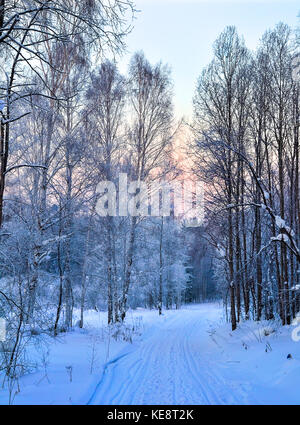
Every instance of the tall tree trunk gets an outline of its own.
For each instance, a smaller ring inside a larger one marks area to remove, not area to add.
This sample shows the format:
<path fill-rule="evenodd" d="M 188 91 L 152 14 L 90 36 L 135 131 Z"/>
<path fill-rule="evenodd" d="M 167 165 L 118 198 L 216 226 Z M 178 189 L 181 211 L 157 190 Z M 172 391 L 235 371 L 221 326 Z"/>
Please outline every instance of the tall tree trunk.
<path fill-rule="evenodd" d="M 159 267 L 159 290 L 158 305 L 159 315 L 162 315 L 163 295 L 163 232 L 164 222 L 164 218 L 162 217 L 161 221 L 160 232 L 160 236 L 159 255 L 159 260 L 160 258 Z"/>
<path fill-rule="evenodd" d="M 127 258 L 125 274 L 125 278 L 123 288 L 123 292 L 121 306 L 121 317 L 122 321 L 124 321 L 126 316 L 127 308 L 128 296 L 130 285 L 133 259 L 134 249 L 135 235 L 136 231 L 137 219 L 136 217 L 132 217 L 131 222 L 131 226 L 130 233 L 128 250 L 127 254 Z"/>

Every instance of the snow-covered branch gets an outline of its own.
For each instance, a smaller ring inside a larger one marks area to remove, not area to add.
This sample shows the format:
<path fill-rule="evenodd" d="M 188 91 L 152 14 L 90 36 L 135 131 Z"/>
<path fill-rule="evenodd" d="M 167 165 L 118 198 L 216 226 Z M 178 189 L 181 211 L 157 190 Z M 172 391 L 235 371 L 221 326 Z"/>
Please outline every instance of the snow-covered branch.
<path fill-rule="evenodd" d="M 6 174 L 10 173 L 10 172 L 20 168 L 35 168 L 42 169 L 46 169 L 48 168 L 44 165 L 32 164 L 21 164 L 10 167 L 6 170 L 4 174 L 6 175 Z"/>

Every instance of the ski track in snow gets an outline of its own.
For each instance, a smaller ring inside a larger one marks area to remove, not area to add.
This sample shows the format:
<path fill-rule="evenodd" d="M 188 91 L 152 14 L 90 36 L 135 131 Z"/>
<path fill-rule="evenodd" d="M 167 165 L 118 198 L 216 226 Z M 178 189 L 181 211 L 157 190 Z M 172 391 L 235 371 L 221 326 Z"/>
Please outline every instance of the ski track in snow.
<path fill-rule="evenodd" d="M 175 314 L 167 319 L 162 318 L 161 322 L 147 333 L 142 343 L 128 352 L 107 363 L 104 369 L 103 375 L 88 403 L 96 405 L 146 405 L 150 404 L 175 405 L 247 404 L 247 388 L 240 383 L 228 382 L 222 375 L 222 368 L 226 367 L 226 360 L 222 364 L 214 363 L 210 355 L 209 338 L 207 332 L 207 322 L 210 318 L 211 310 L 204 308 L 198 310 L 187 310 L 182 314 Z"/>

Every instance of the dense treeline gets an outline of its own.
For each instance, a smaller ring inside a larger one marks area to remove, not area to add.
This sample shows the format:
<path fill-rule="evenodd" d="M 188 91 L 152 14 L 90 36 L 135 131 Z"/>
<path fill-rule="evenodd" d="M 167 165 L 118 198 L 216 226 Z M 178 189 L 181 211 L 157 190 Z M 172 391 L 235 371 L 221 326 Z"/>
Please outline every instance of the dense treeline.
<path fill-rule="evenodd" d="M 199 79 L 194 102 L 195 119 L 194 130 L 196 142 L 193 151 L 196 156 L 195 171 L 205 178 L 207 190 L 207 212 L 206 234 L 218 253 L 215 265 L 215 271 L 223 290 L 224 297 L 230 302 L 232 329 L 236 328 L 238 322 L 244 319 L 271 319 L 278 315 L 284 324 L 290 324 L 300 308 L 299 279 L 299 240 L 300 234 L 299 167 L 299 54 L 296 47 L 299 40 L 288 26 L 281 23 L 265 33 L 256 52 L 250 52 L 234 27 L 228 27 L 214 43 L 214 57 Z"/>
<path fill-rule="evenodd" d="M 280 317 L 283 324 L 289 324 L 300 309 L 299 245 L 300 231 L 299 170 L 299 83 L 296 48 L 300 38 L 282 23 L 265 34 L 256 52 L 250 52 L 233 27 L 228 27 L 215 42 L 213 60 L 199 78 L 194 104 L 195 118 L 192 128 L 194 143 L 186 146 L 194 164 L 194 175 L 206 183 L 205 222 L 202 227 L 188 227 L 184 215 L 177 217 L 174 212 L 175 194 L 170 197 L 170 211 L 165 210 L 163 191 L 158 196 L 160 213 L 152 214 L 152 207 L 141 213 L 145 193 L 150 199 L 154 193 L 142 192 L 140 184 L 176 183 L 184 181 L 186 170 L 179 162 L 177 154 L 180 124 L 174 118 L 172 80 L 169 67 L 160 63 L 152 65 L 141 51 L 133 55 L 126 76 L 119 72 L 116 59 L 122 50 L 135 10 L 131 0 L 63 0 L 0 0 L 0 318 L 6 319 L 6 341 L 0 341 L 0 371 L 12 389 L 18 377 L 30 367 L 26 357 L 26 345 L 45 333 L 54 337 L 77 326 L 84 327 L 84 312 L 89 309 L 106 310 L 108 326 L 121 329 L 129 308 L 144 307 L 157 310 L 160 316 L 165 309 L 180 308 L 182 303 L 201 302 L 221 296 L 230 305 L 232 329 L 242 320 Z M 98 201 L 106 196 L 106 215 L 99 214 Z M 108 182 L 107 193 L 99 190 L 99 182 Z M 109 188 L 116 196 L 116 205 L 108 196 Z M 132 189 L 131 182 L 139 182 L 139 187 Z M 138 214 L 128 214 L 130 200 L 130 209 Z"/>
<path fill-rule="evenodd" d="M 173 114 L 173 93 L 169 68 L 161 64 L 151 65 L 142 53 L 136 53 L 132 58 L 127 76 L 119 74 L 115 61 L 108 59 L 122 51 L 134 9 L 131 1 L 48 1 L 0 1 L 0 216 L 1 231 L 0 236 L 0 317 L 6 320 L 6 340 L 0 342 L 0 367 L 8 383 L 13 386 L 18 376 L 27 370 L 26 347 L 32 336 L 44 333 L 54 336 L 75 326 L 84 327 L 84 311 L 88 309 L 108 310 L 108 324 L 122 324 L 129 308 L 141 307 L 154 308 L 161 314 L 163 308 L 181 308 L 190 279 L 188 246 L 192 237 L 174 217 L 108 216 L 99 215 L 96 208 L 100 195 L 97 184 L 102 181 L 110 181 L 118 188 L 120 174 L 127 174 L 128 181 L 154 182 L 173 178 L 179 173 L 171 153 L 177 126 Z M 74 324 L 74 317 L 81 318 Z M 123 198 L 117 189 L 119 200 Z"/>

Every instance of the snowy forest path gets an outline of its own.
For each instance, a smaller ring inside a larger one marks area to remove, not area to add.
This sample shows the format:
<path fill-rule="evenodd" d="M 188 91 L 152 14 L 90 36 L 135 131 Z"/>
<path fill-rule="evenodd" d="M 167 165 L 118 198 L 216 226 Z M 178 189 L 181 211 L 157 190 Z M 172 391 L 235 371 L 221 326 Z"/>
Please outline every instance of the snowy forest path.
<path fill-rule="evenodd" d="M 208 333 L 209 323 L 216 321 L 217 310 L 205 304 L 196 308 L 187 308 L 175 312 L 171 316 L 158 318 L 156 323 L 151 326 L 144 336 L 143 342 L 134 349 L 126 354 L 120 356 L 107 364 L 103 376 L 88 404 L 103 405 L 147 405 L 151 404 L 174 405 L 240 404 L 246 401 L 245 396 L 247 391 L 241 386 L 236 387 L 226 380 L 222 374 L 222 370 L 226 365 L 226 360 L 219 351 L 213 340 Z M 219 362 L 220 356 L 223 361 Z M 216 351 L 218 355 L 216 362 Z"/>

